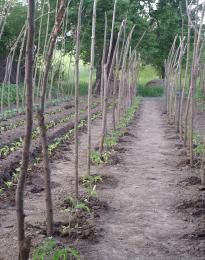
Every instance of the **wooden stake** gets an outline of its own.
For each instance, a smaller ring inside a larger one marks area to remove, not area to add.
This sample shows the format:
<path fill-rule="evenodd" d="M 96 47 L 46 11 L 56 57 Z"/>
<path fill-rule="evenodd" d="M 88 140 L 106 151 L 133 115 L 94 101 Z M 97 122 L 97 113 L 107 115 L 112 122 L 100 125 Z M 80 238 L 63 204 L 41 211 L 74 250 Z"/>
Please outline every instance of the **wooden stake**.
<path fill-rule="evenodd" d="M 91 49 L 90 68 L 89 77 L 88 96 L 88 137 L 87 156 L 87 174 L 90 175 L 91 173 L 91 114 L 92 96 L 93 78 L 94 64 L 95 46 L 95 39 L 96 21 L 96 16 L 97 0 L 94 0 L 93 8 L 92 25 L 92 30 L 91 45 Z"/>
<path fill-rule="evenodd" d="M 76 65 L 75 72 L 75 195 L 77 199 L 78 197 L 78 184 L 79 166 L 79 150 L 78 133 L 79 113 L 79 68 L 80 50 L 80 46 L 81 26 L 81 19 L 83 4 L 84 0 L 81 0 L 79 5 L 78 16 L 78 20 L 76 36 L 76 54 L 75 67 Z"/>
<path fill-rule="evenodd" d="M 34 28 L 35 6 L 35 0 L 28 0 L 28 15 L 27 13 L 28 20 L 28 28 L 26 50 L 26 62 L 25 71 L 26 95 L 26 133 L 24 141 L 23 153 L 22 155 L 21 174 L 20 174 L 16 192 L 16 201 L 17 223 L 17 228 L 19 248 L 19 255 L 18 260 L 27 260 L 29 257 L 31 242 L 29 236 L 27 239 L 25 236 L 25 229 L 24 220 L 25 216 L 24 211 L 24 195 L 25 181 L 27 173 L 29 162 L 29 154 L 32 135 L 33 113 L 33 94 L 32 96 L 33 88 L 33 61 L 34 39 Z"/>

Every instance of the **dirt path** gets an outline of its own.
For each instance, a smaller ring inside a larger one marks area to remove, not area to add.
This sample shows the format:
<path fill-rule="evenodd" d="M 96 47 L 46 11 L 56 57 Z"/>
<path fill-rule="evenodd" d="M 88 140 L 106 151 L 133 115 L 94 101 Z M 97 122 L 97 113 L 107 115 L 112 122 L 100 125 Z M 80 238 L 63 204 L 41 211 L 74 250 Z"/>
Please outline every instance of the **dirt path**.
<path fill-rule="evenodd" d="M 101 170 L 100 173 L 112 177 L 117 187 L 105 187 L 100 192 L 100 198 L 109 202 L 110 209 L 107 213 L 102 215 L 100 219 L 97 223 L 98 227 L 103 229 L 103 238 L 99 238 L 99 243 L 90 245 L 82 244 L 82 259 L 91 260 L 97 260 L 154 259 L 205 259 L 195 257 L 199 255 L 203 256 L 203 252 L 196 253 L 193 241 L 182 237 L 195 231 L 195 221 L 189 222 L 182 216 L 176 212 L 175 205 L 180 202 L 183 196 L 183 188 L 176 186 L 180 179 L 185 176 L 184 171 L 176 168 L 179 158 L 173 140 L 174 131 L 166 125 L 165 121 L 162 117 L 159 99 L 145 99 L 142 105 L 139 118 L 130 126 L 129 131 L 132 135 L 126 136 L 120 146 L 126 149 L 126 152 L 120 155 L 120 163 L 116 166 L 108 166 Z M 201 246 L 201 250 L 205 250 L 205 245 L 202 241 Z"/>

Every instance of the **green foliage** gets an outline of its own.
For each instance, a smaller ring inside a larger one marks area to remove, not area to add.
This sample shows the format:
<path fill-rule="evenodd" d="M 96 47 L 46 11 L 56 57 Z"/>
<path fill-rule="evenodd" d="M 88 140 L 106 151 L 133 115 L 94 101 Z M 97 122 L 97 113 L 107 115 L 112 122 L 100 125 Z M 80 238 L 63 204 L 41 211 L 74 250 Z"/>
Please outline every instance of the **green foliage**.
<path fill-rule="evenodd" d="M 134 47 L 146 30 L 146 33 L 139 47 L 140 52 L 144 63 L 154 65 L 162 76 L 164 73 L 164 60 L 167 56 L 175 35 L 181 33 L 181 26 L 182 22 L 180 10 L 180 4 L 184 15 L 185 24 L 184 29 L 184 36 L 187 32 L 187 24 L 185 0 L 160 0 L 156 2 L 156 0 L 144 0 L 140 1 L 132 0 L 118 0 L 117 6 L 116 21 L 114 31 L 114 45 L 116 41 L 118 30 L 123 19 L 127 18 L 127 27 L 126 36 L 134 24 L 136 28 L 133 35 L 132 47 Z M 59 39 L 56 48 L 59 55 L 62 44 L 62 39 L 65 39 L 65 49 L 62 50 L 62 57 L 58 59 L 54 59 L 53 66 L 55 69 L 55 76 L 53 92 L 54 96 L 57 96 L 57 92 L 56 84 L 60 83 L 56 79 L 59 75 L 61 61 L 63 65 L 62 75 L 68 71 L 66 67 L 67 61 L 66 54 L 74 55 L 75 38 L 79 0 L 71 1 L 69 9 L 67 30 L 61 30 Z M 7 22 L 3 36 L 0 42 L 0 57 L 5 58 L 8 54 L 10 48 L 24 25 L 26 18 L 27 6 L 24 1 L 13 1 L 13 6 L 9 14 Z M 97 7 L 96 34 L 96 47 L 95 64 L 97 77 L 99 77 L 101 59 L 103 48 L 104 14 L 107 13 L 108 19 L 108 30 L 107 45 L 108 47 L 111 32 L 112 14 L 114 0 L 98 0 Z M 85 0 L 83 8 L 82 19 L 81 59 L 84 63 L 88 63 L 90 59 L 90 40 L 92 28 L 92 13 L 93 1 L 89 0 Z M 40 40 L 40 55 L 42 55 L 45 39 L 47 18 L 48 8 L 47 1 L 39 1 L 36 13 L 36 24 L 35 45 L 38 45 L 39 32 L 42 10 L 44 10 L 44 15 L 42 18 L 42 30 Z M 49 35 L 53 27 L 55 15 L 54 14 L 56 6 L 56 0 L 49 0 L 51 11 L 49 29 Z M 82 79 L 81 81 L 84 86 L 80 91 L 83 96 L 87 93 L 87 76 L 81 70 Z M 70 79 L 69 84 L 63 82 L 62 87 L 63 89 L 65 84 L 66 93 L 73 93 L 73 88 L 72 75 L 69 75 Z M 15 58 L 15 63 L 19 53 L 20 43 Z M 0 2 L 3 10 L 5 0 L 1 0 Z M 40 56 L 40 65 L 42 59 Z"/>
<path fill-rule="evenodd" d="M 0 59 L 4 59 L 8 54 L 14 42 L 14 41 L 18 36 L 25 22 L 27 15 L 27 8 L 23 1 L 13 1 L 13 4 L 9 14 L 6 23 L 6 27 L 5 25 L 3 36 L 0 42 Z M 0 9 L 2 5 L 2 4 L 6 2 L 5 0 L 1 0 L 0 3 Z"/>
<path fill-rule="evenodd" d="M 42 244 L 42 245 L 37 247 L 33 252 L 32 257 L 31 259 L 34 260 L 66 260 L 71 257 L 73 259 L 80 260 L 80 256 L 78 252 L 75 248 L 72 247 L 68 248 L 58 248 L 57 243 L 57 241 L 53 239 L 48 239 L 47 241 Z"/>
<path fill-rule="evenodd" d="M 149 43 L 149 49 L 147 50 L 146 59 L 148 64 L 153 64 L 158 70 L 162 77 L 164 74 L 164 61 L 168 56 L 172 44 L 175 36 L 181 33 L 181 27 L 182 25 L 180 9 L 180 5 L 182 6 L 183 14 L 186 14 L 185 5 L 186 7 L 185 0 L 178 0 L 174 1 L 170 0 L 160 0 L 155 4 L 156 8 L 150 8 L 150 24 L 153 29 L 153 41 Z M 186 15 L 184 15 L 185 21 L 184 32 L 187 32 L 187 22 Z"/>
<path fill-rule="evenodd" d="M 116 40 L 119 27 L 123 19 L 127 16 L 128 20 L 128 30 L 130 30 L 134 23 L 140 25 L 133 36 L 139 39 L 146 27 L 146 23 L 141 15 L 143 11 L 143 7 L 138 1 L 118 0 L 116 17 L 116 21 L 114 33 L 114 38 Z M 108 18 L 108 40 L 110 35 L 112 18 L 112 12 L 114 4 L 114 0 L 109 1 L 107 0 L 99 0 L 97 4 L 97 9 L 96 32 L 96 64 L 99 64 L 102 56 L 103 45 L 103 41 L 104 21 L 104 15 L 106 11 Z M 92 22 L 92 13 L 93 1 L 85 0 L 84 3 L 84 7 L 82 17 L 82 27 L 83 35 L 81 45 L 81 59 L 85 62 L 89 62 L 90 54 L 90 39 Z M 76 25 L 77 21 L 77 15 L 79 0 L 72 2 L 69 15 L 70 21 L 69 25 Z M 71 38 L 70 41 L 67 41 L 67 50 L 73 50 L 73 42 L 74 38 Z"/>

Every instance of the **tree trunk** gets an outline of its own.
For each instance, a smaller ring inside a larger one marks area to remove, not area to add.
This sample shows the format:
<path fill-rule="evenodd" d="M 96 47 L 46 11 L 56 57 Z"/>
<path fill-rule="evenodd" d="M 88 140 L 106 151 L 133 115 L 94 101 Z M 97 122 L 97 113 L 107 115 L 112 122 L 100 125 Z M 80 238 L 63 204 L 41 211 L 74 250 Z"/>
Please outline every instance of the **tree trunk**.
<path fill-rule="evenodd" d="M 35 6 L 35 0 L 28 0 L 28 27 L 26 51 L 26 61 L 25 72 L 26 96 L 26 133 L 25 137 L 22 157 L 21 172 L 18 183 L 16 193 L 16 200 L 17 222 L 18 239 L 19 247 L 19 255 L 18 260 L 27 260 L 29 257 L 30 248 L 31 242 L 29 237 L 26 239 L 25 234 L 24 217 L 25 219 L 24 210 L 24 194 L 25 180 L 28 168 L 29 160 L 29 154 L 32 135 L 33 111 L 33 100 L 32 96 L 33 88 L 33 60 L 34 38 L 34 28 Z"/>

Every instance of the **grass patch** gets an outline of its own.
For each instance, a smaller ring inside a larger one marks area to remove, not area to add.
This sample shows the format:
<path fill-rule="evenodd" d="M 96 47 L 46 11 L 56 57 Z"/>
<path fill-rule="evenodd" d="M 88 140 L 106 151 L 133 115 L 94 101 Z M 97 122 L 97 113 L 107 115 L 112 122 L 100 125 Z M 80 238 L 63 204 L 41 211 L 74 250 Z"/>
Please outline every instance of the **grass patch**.
<path fill-rule="evenodd" d="M 142 96 L 143 97 L 158 97 L 163 96 L 164 92 L 164 91 L 163 87 L 152 87 L 154 88 L 143 86 L 145 85 L 139 85 L 138 88 L 138 95 Z"/>
<path fill-rule="evenodd" d="M 159 75 L 158 75 L 156 70 L 153 66 L 149 65 L 142 67 L 140 71 L 140 75 L 138 87 L 138 95 L 142 96 L 143 97 L 158 97 L 163 96 L 164 93 L 164 89 L 161 87 L 157 87 L 149 88 L 151 87 L 146 87 L 146 84 L 150 81 L 156 79 L 156 80 L 159 79 Z"/>
<path fill-rule="evenodd" d="M 154 79 L 159 79 L 159 75 L 158 75 L 156 70 L 153 66 L 149 65 L 145 65 L 147 66 L 143 66 L 140 70 L 140 73 L 139 84 L 144 86 L 148 82 Z"/>

